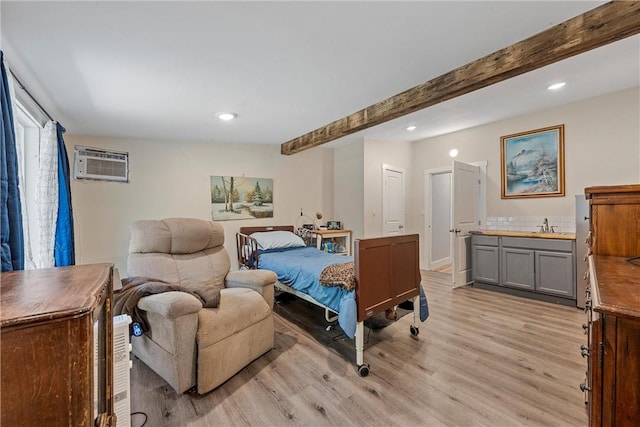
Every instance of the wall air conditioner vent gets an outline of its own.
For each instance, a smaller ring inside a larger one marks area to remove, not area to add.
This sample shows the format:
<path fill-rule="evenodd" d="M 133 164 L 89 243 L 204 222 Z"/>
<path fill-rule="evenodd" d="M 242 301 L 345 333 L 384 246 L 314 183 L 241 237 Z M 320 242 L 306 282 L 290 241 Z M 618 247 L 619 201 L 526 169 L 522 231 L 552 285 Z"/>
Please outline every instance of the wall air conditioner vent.
<path fill-rule="evenodd" d="M 74 146 L 74 178 L 79 179 L 102 180 L 107 181 L 128 182 L 128 174 L 129 170 L 128 163 L 128 153 L 124 152 L 118 152 L 79 146 Z"/>

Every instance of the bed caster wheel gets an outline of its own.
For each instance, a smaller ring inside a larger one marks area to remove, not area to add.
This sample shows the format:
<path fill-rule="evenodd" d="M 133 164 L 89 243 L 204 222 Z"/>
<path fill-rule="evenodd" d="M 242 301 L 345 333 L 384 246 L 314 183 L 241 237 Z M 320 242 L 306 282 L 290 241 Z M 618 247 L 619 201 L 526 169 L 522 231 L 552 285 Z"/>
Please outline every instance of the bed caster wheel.
<path fill-rule="evenodd" d="M 361 377 L 367 377 L 370 371 L 370 366 L 367 364 L 362 364 L 364 365 L 359 365 L 357 369 L 360 376 Z"/>
<path fill-rule="evenodd" d="M 410 328 L 410 332 L 413 337 L 414 337 L 418 336 L 419 332 L 419 328 L 415 326 L 411 325 Z"/>

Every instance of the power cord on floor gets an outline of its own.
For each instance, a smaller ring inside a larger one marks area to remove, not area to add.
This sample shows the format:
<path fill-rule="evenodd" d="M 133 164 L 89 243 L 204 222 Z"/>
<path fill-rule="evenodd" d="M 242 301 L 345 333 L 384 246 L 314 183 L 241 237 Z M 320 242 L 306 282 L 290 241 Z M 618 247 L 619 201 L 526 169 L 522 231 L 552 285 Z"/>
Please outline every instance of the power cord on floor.
<path fill-rule="evenodd" d="M 147 414 L 144 412 L 133 412 L 131 413 L 131 417 L 132 419 L 134 415 L 143 415 L 144 417 L 144 421 L 137 427 L 141 427 L 145 426 L 146 422 L 147 422 L 148 418 Z"/>

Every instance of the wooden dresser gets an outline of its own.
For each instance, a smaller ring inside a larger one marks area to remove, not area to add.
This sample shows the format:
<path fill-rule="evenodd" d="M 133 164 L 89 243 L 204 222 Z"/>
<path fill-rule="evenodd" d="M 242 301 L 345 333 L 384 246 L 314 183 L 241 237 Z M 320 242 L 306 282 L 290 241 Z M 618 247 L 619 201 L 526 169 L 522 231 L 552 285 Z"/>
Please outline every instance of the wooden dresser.
<path fill-rule="evenodd" d="M 580 386 L 586 393 L 590 426 L 618 426 L 637 425 L 640 420 L 640 259 L 629 260 L 640 255 L 640 185 L 625 185 L 620 186 L 585 188 L 585 194 L 590 203 L 590 237 L 586 240 L 590 247 L 588 271 L 585 277 L 588 281 L 586 308 L 588 321 L 585 325 L 588 338 L 587 344 L 582 348 L 582 355 L 588 358 L 586 382 Z"/>
<path fill-rule="evenodd" d="M 113 341 L 112 334 L 112 282 L 113 266 L 109 263 L 1 273 L 0 286 L 1 365 L 0 370 L 0 426 L 115 426 L 112 396 L 113 373 L 112 368 Z"/>

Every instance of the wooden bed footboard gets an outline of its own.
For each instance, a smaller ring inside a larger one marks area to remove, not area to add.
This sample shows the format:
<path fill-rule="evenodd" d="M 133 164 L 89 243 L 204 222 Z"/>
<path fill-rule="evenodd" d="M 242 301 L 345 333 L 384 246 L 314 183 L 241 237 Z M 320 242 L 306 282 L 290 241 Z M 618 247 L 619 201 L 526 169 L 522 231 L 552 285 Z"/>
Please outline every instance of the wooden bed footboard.
<path fill-rule="evenodd" d="M 359 239 L 355 241 L 355 272 L 358 285 L 356 289 L 357 305 L 357 322 L 363 321 L 378 313 L 395 306 L 409 299 L 419 295 L 421 278 L 419 268 L 419 234 L 412 234 L 377 238 Z"/>

